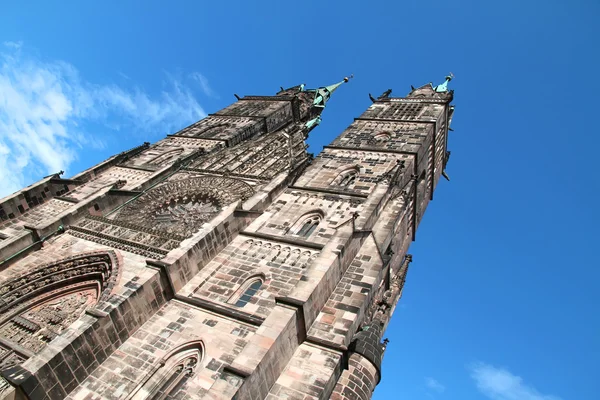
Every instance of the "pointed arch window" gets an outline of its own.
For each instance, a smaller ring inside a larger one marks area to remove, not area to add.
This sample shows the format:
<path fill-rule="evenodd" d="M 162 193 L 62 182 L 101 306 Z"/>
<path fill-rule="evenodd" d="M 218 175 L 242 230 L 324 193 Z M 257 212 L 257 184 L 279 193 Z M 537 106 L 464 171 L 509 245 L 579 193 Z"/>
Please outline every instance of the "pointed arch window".
<path fill-rule="evenodd" d="M 302 237 L 307 238 L 315 231 L 322 219 L 321 215 L 315 213 L 304 217 L 295 227 L 291 232 L 296 232 L 295 234 Z"/>
<path fill-rule="evenodd" d="M 219 124 L 217 125 L 211 126 L 199 132 L 195 132 L 194 136 L 199 137 L 217 137 L 221 135 L 223 131 L 229 128 L 230 124 Z"/>
<path fill-rule="evenodd" d="M 236 293 L 230 298 L 229 303 L 241 308 L 248 304 L 254 295 L 260 290 L 262 286 L 264 281 L 264 277 L 252 277 L 242 284 Z"/>
<path fill-rule="evenodd" d="M 356 182 L 358 176 L 358 172 L 354 169 L 352 169 L 343 172 L 339 175 L 337 179 L 338 183 L 338 186 L 347 188 L 351 188 Z"/>
<path fill-rule="evenodd" d="M 183 148 L 176 148 L 178 149 L 171 150 L 159 155 L 153 159 L 149 161 L 149 164 L 160 166 L 162 166 L 166 165 L 170 162 L 176 161 L 174 160 L 185 151 L 184 150 Z"/>
<path fill-rule="evenodd" d="M 198 357 L 191 356 L 184 359 L 175 365 L 167 375 L 167 378 L 151 398 L 153 400 L 163 400 L 176 394 L 194 374 L 199 361 Z"/>
<path fill-rule="evenodd" d="M 204 352 L 202 342 L 192 342 L 180 347 L 161 360 L 148 377 L 129 398 L 132 400 L 162 400 L 175 398 L 189 381 L 197 372 L 201 363 Z"/>

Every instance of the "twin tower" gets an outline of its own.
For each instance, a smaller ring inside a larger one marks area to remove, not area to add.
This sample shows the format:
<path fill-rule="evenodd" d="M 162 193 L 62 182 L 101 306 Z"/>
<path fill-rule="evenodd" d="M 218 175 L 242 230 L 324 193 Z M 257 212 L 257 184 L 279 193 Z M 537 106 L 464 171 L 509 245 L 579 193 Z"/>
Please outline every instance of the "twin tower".
<path fill-rule="evenodd" d="M 448 161 L 447 138 L 453 110 L 449 76 L 442 85 L 415 88 L 404 98 L 391 97 L 391 90 L 373 99 L 371 106 L 315 158 L 306 152 L 306 137 L 321 122 L 321 114 L 334 92 L 345 82 L 310 90 L 302 85 L 282 90 L 274 96 L 248 96 L 155 144 L 145 144 L 119 154 L 71 178 L 52 175 L 0 201 L 0 399 L 154 399 L 337 399 L 369 400 L 382 376 L 381 364 L 387 341 L 382 337 L 400 297 L 411 258 L 406 252 Z"/>

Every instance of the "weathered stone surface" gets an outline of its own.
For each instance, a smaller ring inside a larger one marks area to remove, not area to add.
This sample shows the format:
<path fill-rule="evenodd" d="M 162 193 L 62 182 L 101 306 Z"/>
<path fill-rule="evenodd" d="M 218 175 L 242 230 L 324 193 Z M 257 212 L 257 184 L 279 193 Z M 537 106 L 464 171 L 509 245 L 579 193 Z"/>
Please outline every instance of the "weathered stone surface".
<path fill-rule="evenodd" d="M 313 103 L 327 94 L 296 87 L 282 89 L 276 96 L 250 96 L 152 145 L 147 143 L 119 154 L 67 180 L 56 173 L 0 201 L 0 337 L 0 398 L 61 399 L 83 400 L 96 399 L 369 399 L 382 375 L 381 362 L 387 342 L 380 341 L 401 295 L 411 257 L 406 253 L 448 159 L 447 139 L 452 93 L 437 93 L 427 84 L 403 99 L 382 95 L 314 160 L 306 151 L 307 123 L 324 110 Z"/>

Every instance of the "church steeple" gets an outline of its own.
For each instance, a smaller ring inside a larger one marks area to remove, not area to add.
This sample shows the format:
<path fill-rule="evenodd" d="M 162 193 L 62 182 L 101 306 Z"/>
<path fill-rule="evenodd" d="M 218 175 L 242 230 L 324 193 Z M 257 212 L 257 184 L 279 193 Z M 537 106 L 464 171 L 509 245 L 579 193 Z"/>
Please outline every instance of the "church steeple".
<path fill-rule="evenodd" d="M 344 83 L 347 83 L 353 76 L 352 74 L 350 77 L 346 77 L 341 81 L 334 84 L 318 88 L 318 89 L 307 90 L 307 92 L 314 91 L 315 95 L 313 102 L 313 107 L 319 107 L 324 108 L 327 102 L 330 98 L 333 92 Z"/>

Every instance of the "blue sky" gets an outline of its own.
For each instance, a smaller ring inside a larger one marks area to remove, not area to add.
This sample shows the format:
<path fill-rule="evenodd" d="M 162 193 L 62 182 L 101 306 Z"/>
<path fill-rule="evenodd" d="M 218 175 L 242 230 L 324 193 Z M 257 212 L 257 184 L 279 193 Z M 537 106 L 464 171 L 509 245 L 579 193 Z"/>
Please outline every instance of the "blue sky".
<path fill-rule="evenodd" d="M 600 398 L 600 299 L 597 287 L 600 277 L 597 258 L 599 177 L 595 168 L 600 138 L 595 122 L 599 92 L 600 4 L 594 1 L 374 1 L 175 2 L 169 7 L 158 1 L 102 2 L 14 2 L 0 6 L 0 132 L 0 196 L 62 168 L 69 175 L 144 141 L 153 141 L 233 102 L 233 94 L 273 94 L 279 87 L 303 83 L 313 87 L 332 83 L 353 72 L 355 79 L 336 93 L 323 116 L 323 123 L 310 136 L 311 151 L 318 152 L 370 104 L 368 93 L 378 94 L 391 87 L 396 95 L 405 95 L 412 85 L 441 82 L 448 72 L 453 71 L 456 111 L 450 141 L 452 156 L 447 170 L 452 182 L 441 181 L 411 249 L 414 256 L 404 296 L 386 336 L 391 339 L 384 359 L 383 378 L 375 393 L 375 399 L 591 400 Z"/>

